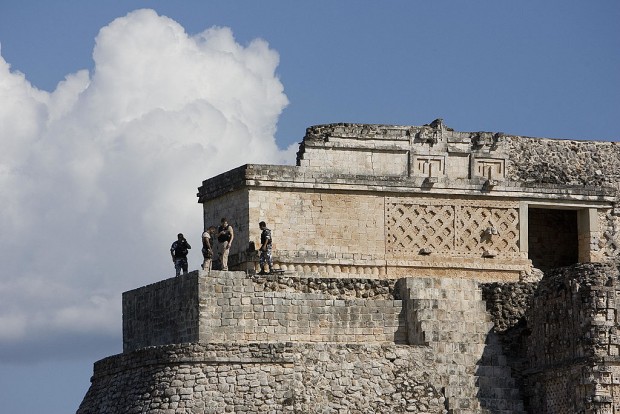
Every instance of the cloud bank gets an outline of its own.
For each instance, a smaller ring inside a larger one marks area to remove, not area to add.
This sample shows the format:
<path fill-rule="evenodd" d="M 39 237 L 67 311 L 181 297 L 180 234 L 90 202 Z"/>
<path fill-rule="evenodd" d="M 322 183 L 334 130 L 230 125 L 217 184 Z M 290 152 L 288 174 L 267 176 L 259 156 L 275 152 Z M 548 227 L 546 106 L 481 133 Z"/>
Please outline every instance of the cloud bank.
<path fill-rule="evenodd" d="M 178 23 L 151 10 L 138 10 L 114 21 L 99 31 L 93 53 L 94 72 L 83 70 L 69 75 L 50 93 L 34 88 L 22 73 L 12 72 L 10 66 L 0 55 L 0 189 L 0 260 L 3 266 L 0 290 L 0 361 L 32 356 L 32 351 L 52 355 L 90 353 L 98 345 L 115 343 L 120 351 L 121 292 L 174 275 L 168 250 L 177 233 L 182 231 L 195 246 L 190 256 L 190 268 L 197 268 L 201 260 L 198 246 L 203 214 L 194 193 L 202 180 L 245 163 L 280 163 L 292 161 L 292 149 L 278 150 L 274 137 L 278 117 L 288 102 L 275 71 L 280 57 L 260 38 L 245 46 L 238 44 L 229 28 L 212 28 L 190 37 Z"/>

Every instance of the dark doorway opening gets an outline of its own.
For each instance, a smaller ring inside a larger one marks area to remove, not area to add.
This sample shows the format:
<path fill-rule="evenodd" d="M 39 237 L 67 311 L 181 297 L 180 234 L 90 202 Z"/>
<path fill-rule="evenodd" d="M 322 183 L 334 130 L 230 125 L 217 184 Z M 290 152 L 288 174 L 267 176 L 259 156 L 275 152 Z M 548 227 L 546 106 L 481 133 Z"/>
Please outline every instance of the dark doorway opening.
<path fill-rule="evenodd" d="M 530 206 L 528 214 L 528 256 L 535 267 L 545 271 L 558 267 L 574 264 L 578 262 L 578 221 L 577 210 L 563 210 L 534 208 Z"/>

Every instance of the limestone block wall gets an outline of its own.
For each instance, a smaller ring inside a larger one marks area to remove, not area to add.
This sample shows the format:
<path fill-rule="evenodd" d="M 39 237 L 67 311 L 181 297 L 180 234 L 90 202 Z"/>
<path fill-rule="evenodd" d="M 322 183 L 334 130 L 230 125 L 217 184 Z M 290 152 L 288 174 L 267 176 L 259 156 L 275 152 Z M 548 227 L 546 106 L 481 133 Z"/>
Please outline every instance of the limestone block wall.
<path fill-rule="evenodd" d="M 336 148 L 322 149 L 314 151 L 311 158 L 304 160 L 303 165 L 310 167 L 318 167 L 322 169 L 330 170 L 330 166 L 335 170 L 349 174 L 367 174 L 371 171 L 371 175 L 405 177 L 409 175 L 409 151 L 396 149 L 378 149 L 374 148 L 365 150 L 350 151 Z"/>
<path fill-rule="evenodd" d="M 280 191 L 276 189 L 252 189 L 250 193 L 251 202 L 250 215 L 250 222 L 257 223 L 264 219 L 272 231 L 274 252 L 279 262 L 286 267 L 287 263 L 294 263 L 302 267 L 293 266 L 290 270 L 319 271 L 318 265 L 323 265 L 323 273 L 348 273 L 346 267 L 362 262 L 366 264 L 363 274 L 383 274 L 385 269 L 385 233 L 384 198 L 373 194 L 343 193 L 326 190 L 314 190 Z M 257 224 L 250 231 L 250 238 L 258 243 L 260 239 L 260 231 Z M 325 270 L 327 265 L 332 265 L 331 272 Z"/>
<path fill-rule="evenodd" d="M 406 343 L 406 322 L 402 313 L 402 300 L 371 299 L 336 299 L 329 294 L 315 293 L 264 291 L 263 285 L 255 283 L 243 273 L 212 272 L 211 276 L 204 278 L 204 289 L 200 299 L 200 321 L 201 329 L 200 342 L 253 342 L 257 341 L 284 342 L 398 343 Z"/>
<path fill-rule="evenodd" d="M 417 274 L 412 268 L 423 268 L 419 275 L 433 274 L 434 268 L 448 268 L 453 276 L 473 277 L 461 268 L 490 270 L 488 277 L 502 279 L 509 278 L 518 279 L 520 271 L 527 266 L 527 254 L 520 251 L 519 209 L 517 202 L 474 199 L 463 197 L 397 197 L 379 193 L 359 193 L 316 190 L 280 191 L 276 189 L 250 189 L 250 222 L 266 221 L 271 229 L 274 240 L 273 249 L 277 264 L 281 269 L 328 274 L 343 274 L 400 277 Z M 259 242 L 260 230 L 250 226 L 250 239 Z M 484 233 L 489 228 L 495 229 L 497 233 L 490 235 Z"/>
<path fill-rule="evenodd" d="M 182 343 L 196 341 L 199 334 L 199 316 L 198 312 L 199 292 L 198 278 L 194 276 L 180 277 L 166 280 L 123 293 L 123 350 L 127 351 L 143 347 L 175 343 Z"/>
<path fill-rule="evenodd" d="M 445 413 L 444 400 L 434 376 L 435 365 L 426 348 L 393 345 L 253 344 L 190 344 L 155 347 L 109 357 L 96 363 L 91 386 L 76 414 L 175 413 L 199 413 L 211 414 L 227 412 L 269 413 L 325 413 L 329 412 L 398 413 Z"/>
<path fill-rule="evenodd" d="M 233 227 L 234 237 L 230 250 L 229 264 L 233 264 L 239 261 L 238 256 L 244 254 L 248 248 L 249 234 L 251 230 L 251 226 L 247 219 L 249 214 L 249 197 L 247 189 L 238 189 L 238 190 L 222 194 L 217 203 L 212 203 L 204 204 L 203 212 L 204 218 L 204 230 L 212 225 L 217 228 L 220 224 L 222 218 L 227 218 L 229 224 Z M 220 245 L 215 241 L 216 248 Z"/>
<path fill-rule="evenodd" d="M 609 264 L 580 264 L 550 272 L 539 283 L 482 284 L 489 313 L 485 313 L 478 282 L 473 281 L 441 279 L 409 279 L 393 284 L 389 281 L 342 280 L 294 277 L 268 278 L 244 277 L 244 284 L 234 280 L 237 273 L 227 272 L 205 277 L 225 279 L 212 283 L 213 291 L 200 290 L 196 298 L 212 296 L 222 310 L 211 316 L 218 319 L 231 309 L 233 320 L 237 311 L 229 300 L 249 294 L 251 285 L 256 298 L 290 298 L 292 303 L 283 306 L 294 308 L 304 296 L 313 300 L 319 292 L 332 300 L 323 307 L 337 308 L 337 299 L 354 307 L 362 302 L 369 303 L 376 297 L 385 302 L 400 292 L 405 305 L 410 345 L 371 342 L 361 343 L 272 341 L 260 342 L 229 341 L 210 344 L 208 338 L 199 338 L 199 342 L 132 349 L 96 363 L 91 386 L 77 413 L 113 414 L 131 412 L 161 413 L 168 412 L 298 412 L 311 413 L 343 411 L 377 413 L 390 412 L 445 413 L 445 409 L 470 411 L 553 413 L 582 412 L 586 414 L 616 413 L 620 406 L 620 361 L 617 329 L 620 291 L 620 273 L 616 266 Z M 145 306 L 144 314 L 134 316 L 144 322 L 150 314 L 162 332 L 179 328 L 161 323 L 164 314 L 173 314 L 180 303 L 195 300 L 185 292 L 193 290 L 202 275 L 194 275 L 172 279 L 129 292 L 136 301 L 123 312 Z M 509 332 L 510 349 L 523 346 L 528 369 L 518 369 L 517 383 L 510 367 L 512 352 L 507 355 L 495 336 L 502 331 Z M 147 307 L 151 304 L 163 307 L 160 315 Z M 358 302 L 346 299 L 365 295 L 365 299 Z M 495 322 L 495 332 L 489 331 L 491 319 Z M 267 314 L 266 303 L 256 303 Z M 204 313 L 211 306 L 201 302 Z M 314 322 L 321 327 L 322 315 Z M 525 410 L 520 396 L 525 396 Z"/>
<path fill-rule="evenodd" d="M 338 124 L 330 128 L 312 127 L 308 129 L 298 156 L 298 166 L 310 168 L 317 168 L 328 173 L 335 172 L 357 175 L 392 176 L 405 177 L 409 175 L 410 166 L 409 155 L 409 147 L 410 137 L 407 128 L 370 125 L 358 126 L 346 124 Z"/>
<path fill-rule="evenodd" d="M 406 322 L 402 313 L 402 301 L 374 296 L 367 299 L 340 299 L 328 293 L 311 293 L 295 291 L 274 291 L 246 276 L 244 272 L 223 272 L 213 271 L 209 274 L 202 271 L 152 284 L 126 293 L 123 297 L 123 348 L 126 352 L 149 346 L 187 342 L 220 343 L 279 342 L 402 343 L 406 343 Z"/>

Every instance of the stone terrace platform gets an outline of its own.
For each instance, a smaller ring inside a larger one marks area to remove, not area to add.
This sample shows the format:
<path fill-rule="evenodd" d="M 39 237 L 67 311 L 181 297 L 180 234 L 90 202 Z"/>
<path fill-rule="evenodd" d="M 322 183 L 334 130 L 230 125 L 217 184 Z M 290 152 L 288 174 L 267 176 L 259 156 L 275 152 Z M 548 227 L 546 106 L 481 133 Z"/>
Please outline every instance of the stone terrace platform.
<path fill-rule="evenodd" d="M 463 279 L 406 278 L 394 280 L 308 278 L 301 275 L 262 278 L 242 272 L 196 271 L 187 275 L 166 280 L 123 293 L 123 322 L 124 354 L 98 362 L 95 377 L 125 376 L 133 382 L 137 373 L 123 372 L 123 360 L 146 359 L 149 365 L 171 366 L 170 358 L 185 373 L 205 374 L 211 369 L 219 384 L 226 384 L 225 390 L 211 390 L 217 397 L 231 393 L 231 400 L 245 400 L 253 406 L 264 405 L 244 393 L 235 393 L 235 388 L 255 367 L 264 378 L 261 383 L 279 396 L 277 401 L 269 398 L 266 407 L 281 412 L 319 412 L 336 407 L 335 400 L 355 405 L 356 409 L 374 411 L 379 401 L 392 401 L 383 408 L 402 406 L 402 412 L 430 412 L 458 414 L 489 412 L 511 414 L 524 412 L 521 397 L 501 347 L 492 332 L 492 324 L 476 281 Z M 361 377 L 360 372 L 372 372 L 395 379 L 400 376 L 406 379 L 386 388 L 382 377 L 371 380 L 363 398 L 347 388 Z M 206 382 L 182 389 L 192 404 L 205 400 L 199 391 L 209 389 Z M 400 401 L 397 395 L 416 392 L 423 389 L 426 395 Z M 271 350 L 283 350 L 276 359 L 262 354 Z M 321 401 L 321 409 L 316 409 L 310 401 Z M 417 401 L 423 404 L 418 408 L 406 407 Z M 170 378 L 171 395 L 178 393 Z M 153 375 L 160 375 L 156 367 L 152 367 Z M 417 383 L 415 390 L 406 387 Z M 200 351 L 195 355 L 192 346 Z"/>
<path fill-rule="evenodd" d="M 394 287 L 395 281 L 312 279 L 295 277 L 275 279 L 247 277 L 244 272 L 194 271 L 187 275 L 166 280 L 124 293 L 123 298 L 123 320 L 124 352 L 149 346 L 196 342 L 211 343 L 285 342 L 385 343 L 407 343 L 402 303 Z"/>

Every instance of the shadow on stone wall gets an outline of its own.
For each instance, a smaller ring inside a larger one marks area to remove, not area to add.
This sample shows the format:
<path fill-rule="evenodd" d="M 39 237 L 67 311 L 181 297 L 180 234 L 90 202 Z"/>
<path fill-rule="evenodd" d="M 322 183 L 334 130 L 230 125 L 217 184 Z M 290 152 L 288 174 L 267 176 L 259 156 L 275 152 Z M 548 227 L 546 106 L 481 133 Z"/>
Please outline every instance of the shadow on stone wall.
<path fill-rule="evenodd" d="M 478 390 L 477 397 L 481 408 L 492 413 L 500 412 L 521 413 L 526 413 L 519 381 L 514 377 L 512 368 L 509 364 L 504 349 L 504 344 L 498 333 L 491 329 L 487 334 L 485 346 L 482 356 L 476 365 L 476 373 Z"/>
<path fill-rule="evenodd" d="M 488 335 L 489 341 L 500 343 L 506 363 L 510 366 L 515 383 L 521 392 L 523 398 L 525 411 L 531 413 L 526 395 L 524 381 L 525 371 L 528 367 L 527 354 L 527 339 L 530 333 L 525 316 L 538 287 L 538 282 L 521 282 L 509 283 L 496 282 L 480 284 L 483 298 L 486 303 L 487 311 L 490 315 L 494 325 Z M 487 356 L 486 349 L 483 359 Z"/>
<path fill-rule="evenodd" d="M 614 381 L 620 374 L 620 341 L 618 337 L 618 310 L 620 306 L 620 291 L 619 268 L 617 264 L 587 263 L 558 268 L 546 273 L 539 283 L 497 283 L 481 284 L 484 301 L 495 325 L 489 334 L 490 341 L 494 336 L 502 348 L 524 400 L 526 411 L 534 413 L 595 412 L 612 412 L 614 404 L 619 402 L 612 396 L 620 394 L 620 384 Z M 481 397 L 486 396 L 486 380 L 482 380 L 485 373 L 484 368 L 481 372 Z M 480 363 L 494 356 L 486 350 Z"/>

